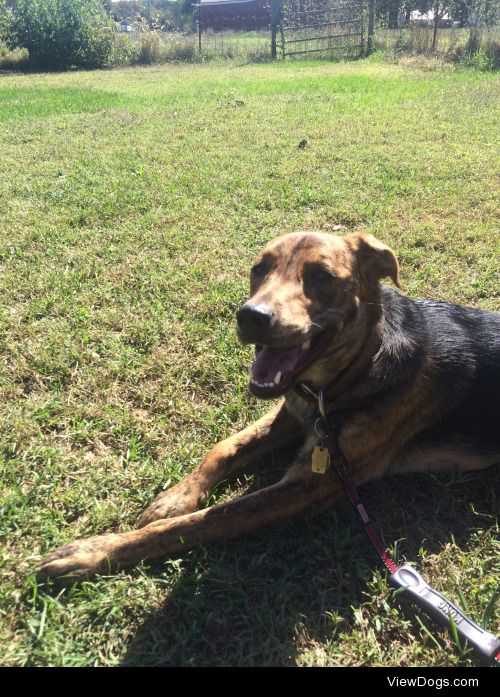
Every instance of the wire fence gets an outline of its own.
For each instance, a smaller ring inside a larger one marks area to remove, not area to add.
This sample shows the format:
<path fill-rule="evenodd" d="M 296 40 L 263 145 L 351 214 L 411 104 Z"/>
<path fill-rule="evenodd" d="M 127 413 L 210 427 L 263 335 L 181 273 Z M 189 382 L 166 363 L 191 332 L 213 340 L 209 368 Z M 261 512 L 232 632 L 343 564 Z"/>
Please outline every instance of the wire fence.
<path fill-rule="evenodd" d="M 241 0 L 237 2 L 222 1 L 216 2 L 203 2 L 194 8 L 194 31 L 182 32 L 154 32 L 136 35 L 142 62 L 175 61 L 196 62 L 210 60 L 236 59 L 242 62 L 256 62 L 274 59 L 280 60 L 309 59 L 349 60 L 357 58 L 377 50 L 392 55 L 405 54 L 422 54 L 447 59 L 454 62 L 479 55 L 489 68 L 500 68 L 500 30 L 499 26 L 458 28 L 454 26 L 439 26 L 435 37 L 432 22 L 414 21 L 409 18 L 400 18 L 401 27 L 396 29 L 387 28 L 387 17 L 376 16 L 376 4 L 367 0 Z"/>
<path fill-rule="evenodd" d="M 362 0 L 243 0 L 239 2 L 202 2 L 196 6 L 198 35 L 198 52 L 201 57 L 243 57 L 250 60 L 280 59 L 303 56 L 328 58 L 339 57 L 343 58 L 359 56 L 363 52 L 364 32 Z"/>
<path fill-rule="evenodd" d="M 364 21 L 363 6 L 360 0 L 338 0 L 327 2 L 323 0 L 288 0 L 283 6 L 280 29 L 282 58 L 310 54 L 318 54 L 323 58 L 354 58 L 363 54 L 364 46 Z"/>
<path fill-rule="evenodd" d="M 271 0 L 243 0 L 239 2 L 201 2 L 195 10 L 198 38 L 198 52 L 203 57 L 243 58 L 249 61 L 267 60 L 271 58 Z"/>

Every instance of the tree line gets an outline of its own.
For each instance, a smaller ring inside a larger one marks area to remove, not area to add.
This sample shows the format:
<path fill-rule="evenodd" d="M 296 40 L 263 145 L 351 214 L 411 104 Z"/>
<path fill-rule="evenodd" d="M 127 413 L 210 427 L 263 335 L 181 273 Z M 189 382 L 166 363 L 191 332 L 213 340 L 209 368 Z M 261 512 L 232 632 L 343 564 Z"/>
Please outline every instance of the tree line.
<path fill-rule="evenodd" d="M 469 27 L 471 22 L 476 20 L 486 26 L 492 26 L 500 21 L 500 0 L 376 0 L 376 15 L 379 22 L 390 28 L 399 28 L 409 25 L 412 13 L 417 12 L 423 15 L 430 13 L 431 18 L 438 16 L 440 22 L 446 17 L 446 21 L 462 28 Z M 170 0 L 122 0 L 115 2 L 104 0 L 104 3 L 117 21 L 128 18 L 134 13 L 138 13 L 142 16 L 158 23 L 165 28 L 179 28 L 191 22 L 193 18 L 192 0 L 178 0 L 174 2 Z"/>
<path fill-rule="evenodd" d="M 474 26 L 492 26 L 500 22 L 500 2 L 496 0 L 376 0 L 376 14 L 378 21 L 388 28 L 395 29 L 409 25 L 413 13 L 430 16 L 430 22 L 444 23 L 462 28 Z"/>

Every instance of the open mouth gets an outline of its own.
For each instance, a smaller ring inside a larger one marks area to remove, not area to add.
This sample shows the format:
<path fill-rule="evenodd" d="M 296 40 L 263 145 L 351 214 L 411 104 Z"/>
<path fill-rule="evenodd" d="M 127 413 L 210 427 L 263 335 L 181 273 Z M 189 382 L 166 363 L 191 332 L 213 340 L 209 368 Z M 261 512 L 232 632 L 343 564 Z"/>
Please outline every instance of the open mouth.
<path fill-rule="evenodd" d="M 250 375 L 250 391 L 258 397 L 265 398 L 272 398 L 285 394 L 294 383 L 296 378 L 320 356 L 332 338 L 333 330 L 325 330 L 297 346 L 279 348 L 260 345 L 256 345 L 256 359 L 249 371 Z"/>

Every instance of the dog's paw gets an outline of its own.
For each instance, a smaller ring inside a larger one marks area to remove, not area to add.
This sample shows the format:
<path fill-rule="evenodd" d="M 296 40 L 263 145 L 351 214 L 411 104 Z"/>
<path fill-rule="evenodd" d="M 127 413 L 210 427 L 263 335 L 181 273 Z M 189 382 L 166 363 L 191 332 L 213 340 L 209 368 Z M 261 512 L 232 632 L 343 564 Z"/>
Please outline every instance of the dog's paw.
<path fill-rule="evenodd" d="M 113 542 L 116 535 L 104 535 L 85 539 L 62 546 L 51 553 L 42 560 L 37 570 L 38 579 L 56 579 L 60 583 L 71 583 L 81 580 L 85 580 L 96 574 L 106 574 L 117 568 L 112 556 Z"/>

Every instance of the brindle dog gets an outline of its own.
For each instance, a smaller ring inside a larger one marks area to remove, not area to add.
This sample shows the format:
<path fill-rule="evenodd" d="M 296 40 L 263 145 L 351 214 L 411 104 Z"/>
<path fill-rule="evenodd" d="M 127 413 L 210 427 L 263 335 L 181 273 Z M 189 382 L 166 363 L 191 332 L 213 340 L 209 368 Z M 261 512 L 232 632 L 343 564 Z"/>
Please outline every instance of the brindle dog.
<path fill-rule="evenodd" d="M 177 553 L 199 544 L 255 532 L 271 524 L 283 523 L 313 507 L 320 509 L 330 506 L 343 492 L 333 469 L 321 475 L 311 472 L 311 453 L 318 440 L 314 428 L 318 410 L 301 385 L 315 392 L 323 387 L 328 414 L 333 414 L 342 450 L 357 485 L 390 472 L 478 470 L 500 462 L 499 402 L 500 398 L 500 314 L 425 300 L 411 300 L 378 283 L 387 276 L 399 287 L 399 267 L 392 249 L 369 235 L 351 234 L 342 238 L 320 233 L 298 232 L 273 240 L 261 253 L 251 271 L 251 297 L 237 314 L 239 340 L 256 345 L 256 359 L 250 371 L 250 390 L 260 398 L 284 397 L 268 414 L 243 431 L 217 444 L 182 482 L 162 493 L 140 518 L 137 531 L 94 537 L 60 547 L 41 562 L 40 575 L 72 580 Z M 303 441 L 290 468 L 279 482 L 231 501 L 199 510 L 215 485 L 272 450 L 295 440 L 300 433 Z"/>

